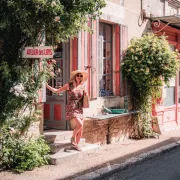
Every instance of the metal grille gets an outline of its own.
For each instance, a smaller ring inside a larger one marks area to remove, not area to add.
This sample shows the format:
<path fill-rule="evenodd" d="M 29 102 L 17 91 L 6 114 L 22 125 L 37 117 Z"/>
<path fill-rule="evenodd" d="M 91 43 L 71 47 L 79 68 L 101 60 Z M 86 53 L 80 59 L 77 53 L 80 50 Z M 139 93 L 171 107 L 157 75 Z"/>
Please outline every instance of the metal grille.
<path fill-rule="evenodd" d="M 168 0 L 168 5 L 175 8 L 180 8 L 180 0 Z"/>

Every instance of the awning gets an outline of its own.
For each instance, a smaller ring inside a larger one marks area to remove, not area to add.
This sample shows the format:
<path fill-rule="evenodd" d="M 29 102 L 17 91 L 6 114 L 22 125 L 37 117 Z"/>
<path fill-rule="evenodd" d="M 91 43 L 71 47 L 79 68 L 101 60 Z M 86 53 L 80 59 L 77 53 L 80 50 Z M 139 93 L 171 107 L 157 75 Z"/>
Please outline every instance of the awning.
<path fill-rule="evenodd" d="M 180 1 L 178 0 L 168 0 L 168 5 L 174 8 L 180 8 Z"/>
<path fill-rule="evenodd" d="M 180 29 L 180 14 L 177 14 L 169 16 L 153 17 L 149 18 L 153 21 L 159 21 L 164 22 L 164 23 L 169 25 L 172 26 L 177 27 L 175 28 Z"/>

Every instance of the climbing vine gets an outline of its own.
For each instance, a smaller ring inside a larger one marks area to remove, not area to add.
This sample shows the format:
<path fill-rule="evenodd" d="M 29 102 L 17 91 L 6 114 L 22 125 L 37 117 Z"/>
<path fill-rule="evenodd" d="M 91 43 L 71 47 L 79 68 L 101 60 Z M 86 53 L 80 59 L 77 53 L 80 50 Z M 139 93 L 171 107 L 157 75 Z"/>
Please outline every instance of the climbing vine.
<path fill-rule="evenodd" d="M 155 103 L 155 101 L 161 94 L 161 89 L 164 83 L 168 85 L 170 79 L 176 75 L 177 69 L 177 53 L 173 51 L 167 41 L 165 36 L 157 36 L 151 33 L 149 33 L 144 35 L 140 38 L 136 38 L 132 39 L 128 48 L 125 54 L 123 63 L 121 64 L 122 70 L 123 75 L 126 77 L 129 82 L 131 94 L 135 106 L 134 108 L 139 112 L 137 115 L 137 124 L 138 133 L 136 134 L 136 138 L 148 137 L 152 135 L 151 122 L 152 117 L 151 112 L 152 112 L 151 107 L 152 103 Z"/>

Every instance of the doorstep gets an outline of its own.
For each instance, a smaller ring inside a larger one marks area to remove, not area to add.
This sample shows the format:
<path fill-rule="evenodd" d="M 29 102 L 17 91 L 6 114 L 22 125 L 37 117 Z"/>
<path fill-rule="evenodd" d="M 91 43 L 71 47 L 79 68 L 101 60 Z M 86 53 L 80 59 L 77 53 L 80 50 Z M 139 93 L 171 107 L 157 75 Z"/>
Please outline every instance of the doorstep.
<path fill-rule="evenodd" d="M 63 162 L 61 161 L 68 161 L 70 158 L 71 160 L 74 159 L 81 157 L 82 157 L 86 154 L 91 153 L 95 153 L 99 150 L 100 146 L 101 145 L 94 144 L 90 144 L 86 143 L 84 146 L 80 146 L 80 147 L 82 150 L 82 152 L 80 152 L 76 150 L 70 149 L 72 148 L 68 148 L 63 152 L 58 152 L 52 155 L 50 155 L 50 164 L 54 165 L 58 165 L 59 164 Z"/>
<path fill-rule="evenodd" d="M 70 140 L 72 136 L 73 131 L 71 131 L 55 130 L 52 129 L 44 132 L 45 138 L 48 143 L 51 150 L 50 155 L 50 164 L 55 165 L 62 162 L 62 161 L 66 161 L 69 159 L 78 158 L 76 157 L 81 157 L 85 154 L 90 153 L 96 153 L 100 146 L 96 144 L 90 144 L 85 142 L 87 141 L 83 138 L 81 138 L 79 145 L 79 146 L 82 150 L 82 152 L 80 152 L 74 149 L 71 144 Z"/>

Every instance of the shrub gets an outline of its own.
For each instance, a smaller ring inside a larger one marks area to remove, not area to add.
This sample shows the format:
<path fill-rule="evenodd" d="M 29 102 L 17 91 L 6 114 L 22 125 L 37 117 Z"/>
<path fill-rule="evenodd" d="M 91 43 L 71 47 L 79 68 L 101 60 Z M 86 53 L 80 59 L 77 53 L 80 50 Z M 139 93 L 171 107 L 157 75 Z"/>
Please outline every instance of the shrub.
<path fill-rule="evenodd" d="M 124 57 L 124 61 L 121 65 L 123 75 L 128 79 L 131 90 L 131 96 L 134 97 L 135 105 L 136 103 L 135 109 L 141 113 L 137 116 L 138 121 L 138 125 L 139 132 L 137 136 L 140 137 L 144 137 L 151 136 L 152 132 L 151 127 L 151 110 L 152 100 L 158 98 L 160 94 L 160 90 L 164 83 L 168 85 L 170 79 L 176 75 L 177 69 L 177 54 L 171 48 L 165 36 L 157 36 L 151 33 L 149 33 L 139 38 L 133 38 L 126 52 Z"/>
<path fill-rule="evenodd" d="M 48 164 L 49 157 L 48 154 L 50 150 L 49 146 L 46 144 L 45 140 L 41 137 L 35 140 L 36 139 L 31 139 L 28 141 L 24 141 L 21 139 L 14 138 L 15 135 L 10 135 L 5 138 L 7 139 L 3 139 L 2 146 L 1 154 L 1 158 L 0 162 L 3 168 L 13 169 L 17 172 L 23 172 L 27 170 L 31 170 L 35 168 L 43 165 Z"/>

